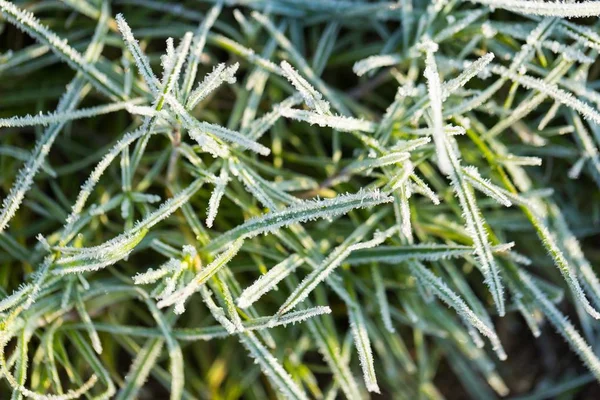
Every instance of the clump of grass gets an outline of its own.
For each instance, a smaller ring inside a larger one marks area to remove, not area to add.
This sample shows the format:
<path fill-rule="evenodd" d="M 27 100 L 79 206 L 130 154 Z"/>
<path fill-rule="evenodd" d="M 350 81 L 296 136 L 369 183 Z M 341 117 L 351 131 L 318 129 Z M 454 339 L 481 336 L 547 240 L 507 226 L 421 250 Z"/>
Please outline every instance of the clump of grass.
<path fill-rule="evenodd" d="M 537 399 L 577 392 L 600 377 L 598 330 L 600 283 L 595 272 L 600 214 L 600 123 L 597 58 L 600 42 L 596 20 L 568 19 L 600 15 L 597 2 L 543 2 L 528 0 L 416 1 L 218 1 L 169 3 L 150 0 L 72 0 L 60 2 L 0 2 L 0 124 L 3 201 L 0 210 L 0 371 L 2 397 L 43 399 L 104 398 L 352 398 L 375 396 L 406 398 L 492 398 L 529 392 Z M 538 353 L 523 361 L 519 355 L 533 352 L 535 337 L 546 359 L 565 359 L 557 368 Z M 573 355 L 568 357 L 553 332 L 563 337 Z"/>

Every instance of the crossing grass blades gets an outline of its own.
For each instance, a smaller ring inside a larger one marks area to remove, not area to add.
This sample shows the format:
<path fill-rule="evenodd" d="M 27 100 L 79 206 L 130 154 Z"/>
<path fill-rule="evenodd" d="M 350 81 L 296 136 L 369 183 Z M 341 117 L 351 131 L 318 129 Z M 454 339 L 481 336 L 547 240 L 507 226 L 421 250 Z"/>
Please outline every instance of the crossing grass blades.
<path fill-rule="evenodd" d="M 217 399 L 318 398 L 488 399 L 528 394 L 532 398 L 574 398 L 596 388 L 600 379 L 600 283 L 596 274 L 600 261 L 600 67 L 600 5 L 594 1 L 483 0 L 391 1 L 342 0 L 202 1 L 110 0 L 0 1 L 0 183 L 3 199 L 0 209 L 0 398 L 15 399 Z"/>

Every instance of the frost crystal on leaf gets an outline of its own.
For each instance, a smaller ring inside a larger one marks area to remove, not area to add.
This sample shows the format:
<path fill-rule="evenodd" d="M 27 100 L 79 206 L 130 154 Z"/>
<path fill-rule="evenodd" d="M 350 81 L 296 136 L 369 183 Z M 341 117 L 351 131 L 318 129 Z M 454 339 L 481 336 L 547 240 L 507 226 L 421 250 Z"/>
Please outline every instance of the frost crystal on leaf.
<path fill-rule="evenodd" d="M 1 1 L 0 54 L 0 185 L 3 198 L 0 211 L 0 398 L 48 400 L 140 398 L 151 392 L 175 400 L 192 397 L 362 399 L 372 392 L 402 398 L 443 397 L 453 384 L 473 398 L 507 397 L 515 383 L 507 372 L 521 359 L 506 355 L 496 326 L 512 325 L 501 336 L 515 354 L 531 343 L 511 336 L 530 331 L 550 358 L 561 355 L 561 362 L 549 376 L 531 359 L 527 367 L 539 371 L 530 387 L 563 375 L 570 377 L 545 391 L 558 398 L 569 397 L 574 387 L 600 379 L 600 363 L 595 325 L 600 318 L 600 280 L 597 275 L 598 189 L 600 185 L 600 77 L 596 63 L 600 46 L 597 20 L 600 7 L 596 1 L 523 0 L 413 1 L 306 0 L 171 2 L 148 0 Z M 541 327 L 551 325 L 577 357 L 568 357 Z M 544 396 L 544 391 L 533 390 L 524 397 Z M 579 359 L 590 373 L 579 373 Z"/>

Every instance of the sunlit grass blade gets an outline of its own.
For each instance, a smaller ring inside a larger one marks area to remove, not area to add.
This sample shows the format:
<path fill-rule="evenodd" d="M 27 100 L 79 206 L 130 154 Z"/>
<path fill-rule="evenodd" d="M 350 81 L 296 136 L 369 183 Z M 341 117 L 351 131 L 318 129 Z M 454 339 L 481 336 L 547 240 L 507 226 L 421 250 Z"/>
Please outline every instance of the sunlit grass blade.
<path fill-rule="evenodd" d="M 115 98 L 122 98 L 124 97 L 121 89 L 103 73 L 101 72 L 80 53 L 69 45 L 66 41 L 61 38 L 38 20 L 31 12 L 20 9 L 12 3 L 4 0 L 0 0 L 0 11 L 5 18 L 41 43 L 46 45 L 59 57 L 79 72 L 96 88 L 110 97 Z"/>
<path fill-rule="evenodd" d="M 469 1 L 486 5 L 495 8 L 500 8 L 519 13 L 526 14 L 572 18 L 590 17 L 600 15 L 600 5 L 594 1 L 586 1 L 575 3 L 565 3 L 553 1 L 548 2 L 525 0 L 469 0 Z"/>
<path fill-rule="evenodd" d="M 181 91 L 182 99 L 187 100 L 195 80 L 200 59 L 205 46 L 208 32 L 214 24 L 220 13 L 223 5 L 219 2 L 210 10 L 194 34 L 192 47 L 187 60 L 186 68 L 181 86 Z"/>
<path fill-rule="evenodd" d="M 138 42 L 134 37 L 130 27 L 125 20 L 122 14 L 117 14 L 116 19 L 120 31 L 129 50 L 133 56 L 139 72 L 150 90 L 154 95 L 158 94 L 160 83 L 151 68 L 148 58 L 141 49 Z"/>
<path fill-rule="evenodd" d="M 463 320 L 477 329 L 479 332 L 490 340 L 499 358 L 503 361 L 507 357 L 501 345 L 498 337 L 494 330 L 484 322 L 467 306 L 465 302 L 448 287 L 442 280 L 427 269 L 419 261 L 412 261 L 409 265 L 413 274 L 431 289 L 435 295 L 451 307 L 455 309 Z"/>
<path fill-rule="evenodd" d="M 174 97 L 168 95 L 165 96 L 166 100 L 175 113 L 179 116 L 186 127 L 191 130 L 197 130 L 202 134 L 214 136 L 224 141 L 235 144 L 244 149 L 248 149 L 264 156 L 270 155 L 270 149 L 246 137 L 238 132 L 225 128 L 221 126 L 205 122 L 199 121 L 188 113 L 184 108 Z"/>
<path fill-rule="evenodd" d="M 237 303 L 240 308 L 245 308 L 257 301 L 258 299 L 269 291 L 275 288 L 277 284 L 304 262 L 304 261 L 299 255 L 292 255 L 273 267 L 242 292 L 241 296 L 237 299 Z"/>
<path fill-rule="evenodd" d="M 375 247 L 384 242 L 389 235 L 389 232 L 376 234 L 374 238 L 368 241 L 351 244 L 347 241 L 338 247 L 315 269 L 305 278 L 300 283 L 284 303 L 280 307 L 278 311 L 278 315 L 282 315 L 289 311 L 302 301 L 336 268 L 355 250 L 366 249 Z"/>
<path fill-rule="evenodd" d="M 259 365 L 269 380 L 274 384 L 275 388 L 287 398 L 292 399 L 309 399 L 305 393 L 292 378 L 279 362 L 269 352 L 259 340 L 252 332 L 244 332 L 239 337 L 241 342 L 246 347 L 250 354 Z"/>
<path fill-rule="evenodd" d="M 314 110 L 319 114 L 324 115 L 329 113 L 330 105 L 325 99 L 324 101 L 322 94 L 316 91 L 309 82 L 304 79 L 288 62 L 284 61 L 281 64 L 281 68 L 286 77 L 290 82 L 302 96 L 308 107 Z"/>
<path fill-rule="evenodd" d="M 426 61 L 427 65 L 424 73 L 427 80 L 429 99 L 431 104 L 432 114 L 432 124 L 433 138 L 436 149 L 436 153 L 438 160 L 438 166 L 441 172 L 448 176 L 451 172 L 451 166 L 445 148 L 445 144 L 446 140 L 443 125 L 443 120 L 442 107 L 443 95 L 441 83 L 437 68 L 436 62 L 434 57 L 434 53 L 437 49 L 437 44 L 431 42 L 426 45 Z"/>
<path fill-rule="evenodd" d="M 183 288 L 166 297 L 157 303 L 158 307 L 163 308 L 177 303 L 178 307 L 176 309 L 179 313 L 183 312 L 183 305 L 191 295 L 192 295 L 204 284 L 221 268 L 225 265 L 237 254 L 243 243 L 243 239 L 237 239 L 235 242 L 231 243 L 227 250 L 222 253 L 211 263 L 204 268 Z"/>
<path fill-rule="evenodd" d="M 326 126 L 341 131 L 349 132 L 356 131 L 371 133 L 375 132 L 377 125 L 372 122 L 348 117 L 323 115 L 318 112 L 313 112 L 289 108 L 282 108 L 280 112 L 284 117 L 306 122 L 312 125 L 316 124 L 322 127 Z"/>
<path fill-rule="evenodd" d="M 380 391 L 374 369 L 374 361 L 369 336 L 367 330 L 366 323 L 361 311 L 357 308 L 350 308 L 348 311 L 350 322 L 350 326 L 353 333 L 354 341 L 356 347 L 358 351 L 361 367 L 363 371 L 363 377 L 368 391 L 371 392 L 380 393 Z"/>
<path fill-rule="evenodd" d="M 188 110 L 192 109 L 212 92 L 218 88 L 222 84 L 226 82 L 232 84 L 236 82 L 235 74 L 240 65 L 236 63 L 226 68 L 225 64 L 220 64 L 215 67 L 211 73 L 207 74 L 203 81 L 190 93 L 185 104 Z"/>
<path fill-rule="evenodd" d="M 393 199 L 377 191 L 366 191 L 353 194 L 339 195 L 333 199 L 306 201 L 293 205 L 279 211 L 271 212 L 259 217 L 253 218 L 213 240 L 206 248 L 214 250 L 222 248 L 229 242 L 239 238 L 250 238 L 262 234 L 271 233 L 283 227 L 298 222 L 310 221 L 322 218 L 333 218 L 346 213 L 355 208 L 367 208 L 380 204 L 389 202 Z"/>

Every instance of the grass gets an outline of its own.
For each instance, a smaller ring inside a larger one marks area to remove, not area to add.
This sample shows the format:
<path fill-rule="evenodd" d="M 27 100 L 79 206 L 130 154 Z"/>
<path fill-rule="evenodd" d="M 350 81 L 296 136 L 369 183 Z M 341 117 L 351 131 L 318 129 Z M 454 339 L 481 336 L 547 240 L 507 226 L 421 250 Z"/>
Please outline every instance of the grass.
<path fill-rule="evenodd" d="M 600 105 L 598 4 L 591 1 L 571 3 L 526 0 L 418 1 L 227 1 L 81 0 L 0 2 L 0 183 L 3 199 L 0 215 L 0 397 L 15 399 L 132 398 L 211 399 L 456 398 L 585 398 L 597 390 L 600 377 L 599 343 L 600 285 L 596 272 L 600 226 Z"/>

